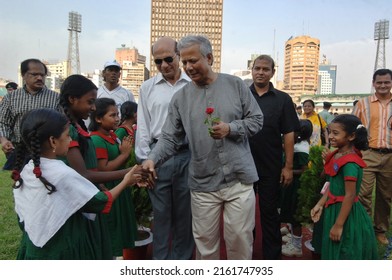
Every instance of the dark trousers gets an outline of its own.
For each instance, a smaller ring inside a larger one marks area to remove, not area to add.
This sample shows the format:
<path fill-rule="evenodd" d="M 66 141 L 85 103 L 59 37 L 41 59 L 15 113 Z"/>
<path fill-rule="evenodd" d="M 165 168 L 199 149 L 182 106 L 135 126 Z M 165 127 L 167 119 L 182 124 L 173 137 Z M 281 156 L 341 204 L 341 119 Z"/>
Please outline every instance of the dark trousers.
<path fill-rule="evenodd" d="M 10 152 L 6 154 L 5 153 L 6 159 L 6 161 L 3 167 L 3 170 L 13 170 L 15 164 L 16 158 L 16 151 L 14 150 Z"/>
<path fill-rule="evenodd" d="M 280 219 L 278 211 L 278 205 L 280 197 L 280 186 L 279 182 L 280 178 L 280 174 L 272 177 L 260 177 L 260 180 L 255 185 L 255 189 L 258 193 L 259 197 L 259 202 L 260 216 L 262 235 L 262 251 L 263 259 L 270 260 L 276 260 L 281 259 L 281 250 L 282 242 L 280 230 Z"/>

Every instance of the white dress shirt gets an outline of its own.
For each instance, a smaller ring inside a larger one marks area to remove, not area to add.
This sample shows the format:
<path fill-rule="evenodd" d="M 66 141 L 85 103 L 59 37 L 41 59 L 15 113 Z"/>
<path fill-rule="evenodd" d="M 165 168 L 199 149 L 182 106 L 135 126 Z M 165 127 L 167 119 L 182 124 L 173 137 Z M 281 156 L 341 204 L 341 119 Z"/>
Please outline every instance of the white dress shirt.
<path fill-rule="evenodd" d="M 173 85 L 164 79 L 163 75 L 160 73 L 146 81 L 142 84 L 140 89 L 137 116 L 137 128 L 135 150 L 137 158 L 139 161 L 146 159 L 151 150 L 150 145 L 161 136 L 161 129 L 166 119 L 168 111 L 169 104 L 175 92 L 191 81 L 189 77 L 182 71 L 178 81 Z"/>

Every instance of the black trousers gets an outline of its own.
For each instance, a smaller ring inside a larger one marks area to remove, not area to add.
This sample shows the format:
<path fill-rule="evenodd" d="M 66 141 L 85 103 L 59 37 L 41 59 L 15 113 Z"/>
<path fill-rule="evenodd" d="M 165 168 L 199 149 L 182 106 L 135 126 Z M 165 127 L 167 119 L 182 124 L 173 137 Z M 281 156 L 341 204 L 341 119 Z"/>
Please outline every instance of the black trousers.
<path fill-rule="evenodd" d="M 277 260 L 281 259 L 282 240 L 280 230 L 280 219 L 278 211 L 280 196 L 280 174 L 270 177 L 261 176 L 259 181 L 255 185 L 255 189 L 258 193 L 259 199 L 260 219 L 262 232 L 262 251 L 263 259 L 270 260 Z"/>

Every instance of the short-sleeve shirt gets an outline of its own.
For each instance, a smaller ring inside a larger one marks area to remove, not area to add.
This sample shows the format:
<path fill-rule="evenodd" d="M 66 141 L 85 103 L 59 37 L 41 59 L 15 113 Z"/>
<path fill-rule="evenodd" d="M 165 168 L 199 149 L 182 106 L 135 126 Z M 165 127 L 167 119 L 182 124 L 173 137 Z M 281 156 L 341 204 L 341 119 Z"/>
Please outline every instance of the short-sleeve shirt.
<path fill-rule="evenodd" d="M 283 154 L 282 143 L 282 135 L 296 131 L 299 127 L 299 121 L 291 98 L 287 93 L 278 90 L 274 88 L 272 83 L 270 83 L 269 91 L 261 96 L 259 96 L 253 83 L 250 87 L 251 91 L 262 111 L 264 116 L 264 122 L 262 130 L 252 137 L 250 139 L 250 144 L 253 156 L 259 173 L 268 174 L 273 175 L 269 172 L 281 173 L 281 169 L 283 164 L 282 158 Z"/>

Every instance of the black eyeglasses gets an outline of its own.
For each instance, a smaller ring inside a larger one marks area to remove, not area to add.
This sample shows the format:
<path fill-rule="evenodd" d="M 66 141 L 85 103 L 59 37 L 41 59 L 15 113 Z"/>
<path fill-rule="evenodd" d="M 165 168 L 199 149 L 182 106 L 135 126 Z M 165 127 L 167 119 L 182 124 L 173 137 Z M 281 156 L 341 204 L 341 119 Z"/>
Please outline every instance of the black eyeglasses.
<path fill-rule="evenodd" d="M 172 63 L 176 54 L 174 56 L 170 57 L 166 57 L 162 59 L 155 59 L 154 61 L 156 65 L 161 65 L 164 60 L 167 63 Z"/>

